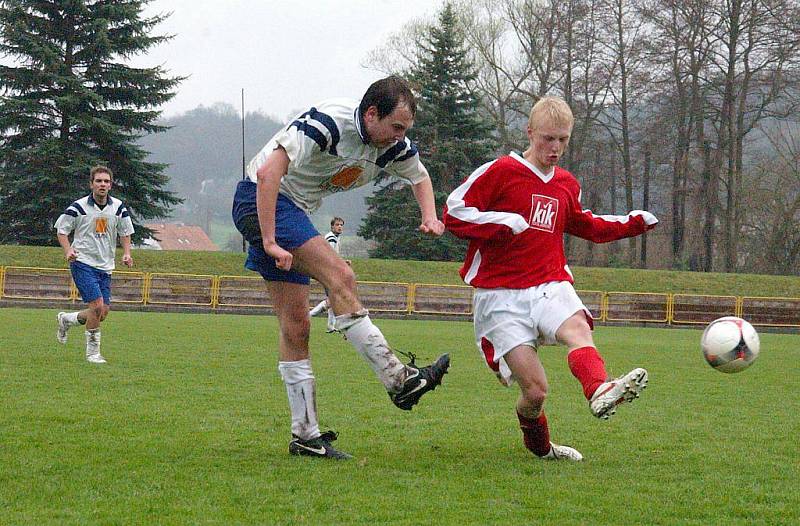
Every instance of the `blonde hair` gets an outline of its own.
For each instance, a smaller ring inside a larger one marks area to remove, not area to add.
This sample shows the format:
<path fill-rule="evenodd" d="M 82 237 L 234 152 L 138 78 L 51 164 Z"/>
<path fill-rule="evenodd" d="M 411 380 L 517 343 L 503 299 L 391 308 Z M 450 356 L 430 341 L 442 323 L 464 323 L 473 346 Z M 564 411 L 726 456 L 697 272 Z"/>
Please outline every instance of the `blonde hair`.
<path fill-rule="evenodd" d="M 574 117 L 570 108 L 564 100 L 558 97 L 552 96 L 546 96 L 539 99 L 531 110 L 528 123 L 528 127 L 532 129 L 536 129 L 546 124 L 544 123 L 560 126 L 567 126 L 571 130 L 574 124 Z"/>

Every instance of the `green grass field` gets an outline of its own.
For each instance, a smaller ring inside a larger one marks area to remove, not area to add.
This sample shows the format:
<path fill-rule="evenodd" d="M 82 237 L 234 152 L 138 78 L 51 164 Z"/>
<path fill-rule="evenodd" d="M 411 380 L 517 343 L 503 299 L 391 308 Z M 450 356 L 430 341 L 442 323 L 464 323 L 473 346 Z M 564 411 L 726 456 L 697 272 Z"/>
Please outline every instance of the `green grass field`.
<path fill-rule="evenodd" d="M 324 319 L 315 319 L 312 338 L 321 425 L 341 432 L 337 445 L 357 458 L 345 463 L 288 456 L 289 425 L 285 390 L 277 372 L 276 319 L 269 317 L 115 312 L 103 326 L 103 352 L 110 364 L 96 367 L 83 361 L 83 331 L 73 329 L 66 347 L 55 343 L 55 310 L 0 309 L 0 387 L 0 524 L 437 524 L 477 525 L 498 524 L 800 524 L 798 374 L 800 335 L 762 334 L 761 358 L 748 370 L 738 375 L 724 375 L 705 365 L 698 347 L 700 330 L 598 328 L 595 338 L 612 374 L 621 374 L 637 364 L 649 369 L 652 381 L 640 401 L 624 407 L 607 423 L 593 418 L 566 364 L 564 348 L 548 347 L 541 352 L 551 383 L 547 409 L 554 441 L 571 444 L 586 456 L 583 463 L 538 461 L 523 448 L 513 409 L 517 389 L 503 389 L 477 356 L 469 323 L 378 320 L 392 345 L 417 352 L 425 363 L 446 351 L 452 354 L 452 366 L 443 386 L 427 396 L 410 414 L 396 410 L 367 366 L 341 337 L 324 334 Z"/>

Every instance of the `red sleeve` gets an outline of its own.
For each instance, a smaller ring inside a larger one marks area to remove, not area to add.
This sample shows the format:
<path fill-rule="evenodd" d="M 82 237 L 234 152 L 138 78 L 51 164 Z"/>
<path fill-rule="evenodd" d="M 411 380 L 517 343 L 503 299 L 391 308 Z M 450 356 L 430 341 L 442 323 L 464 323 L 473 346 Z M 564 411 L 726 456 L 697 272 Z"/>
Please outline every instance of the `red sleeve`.
<path fill-rule="evenodd" d="M 492 207 L 498 190 L 498 177 L 495 177 L 493 168 L 496 161 L 481 165 L 468 179 L 448 196 L 443 215 L 443 221 L 447 229 L 458 237 L 471 240 L 504 239 L 519 233 L 527 229 L 529 225 L 525 218 L 517 213 L 492 211 Z"/>
<path fill-rule="evenodd" d="M 596 215 L 589 210 L 583 210 L 580 205 L 580 189 L 578 188 L 577 196 L 572 200 L 565 230 L 569 234 L 598 243 L 603 243 L 634 236 L 639 235 L 655 227 L 658 221 L 654 215 L 647 211 L 635 210 L 625 215 Z"/>

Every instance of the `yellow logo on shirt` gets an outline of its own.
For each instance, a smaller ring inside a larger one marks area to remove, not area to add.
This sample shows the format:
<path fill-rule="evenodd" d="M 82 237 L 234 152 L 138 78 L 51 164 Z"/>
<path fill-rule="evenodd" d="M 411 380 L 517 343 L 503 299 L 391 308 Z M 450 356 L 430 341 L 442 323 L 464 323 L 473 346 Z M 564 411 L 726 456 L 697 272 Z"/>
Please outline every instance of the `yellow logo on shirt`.
<path fill-rule="evenodd" d="M 97 217 L 95 220 L 95 234 L 106 234 L 108 227 L 108 222 L 107 218 L 101 217 Z"/>

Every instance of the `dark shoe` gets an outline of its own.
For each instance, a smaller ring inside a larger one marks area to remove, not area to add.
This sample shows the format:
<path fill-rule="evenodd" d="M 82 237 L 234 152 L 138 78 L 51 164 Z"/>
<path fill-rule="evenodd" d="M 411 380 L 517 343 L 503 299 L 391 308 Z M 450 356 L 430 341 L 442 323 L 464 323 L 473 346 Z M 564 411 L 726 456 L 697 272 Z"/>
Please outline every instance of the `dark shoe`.
<path fill-rule="evenodd" d="M 352 459 L 352 455 L 339 451 L 330 444 L 338 438 L 338 434 L 332 431 L 327 431 L 318 437 L 307 440 L 302 440 L 297 437 L 293 437 L 293 439 L 289 444 L 289 453 L 293 455 L 329 458 L 340 460 Z"/>
<path fill-rule="evenodd" d="M 411 410 L 412 408 L 426 392 L 434 390 L 437 386 L 441 384 L 443 377 L 447 372 L 450 362 L 449 354 L 446 353 L 440 356 L 432 365 L 420 368 L 415 365 L 415 355 L 412 353 L 408 353 L 412 361 L 406 366 L 408 374 L 401 391 L 395 394 L 390 394 L 390 398 L 397 407 L 404 410 Z"/>

